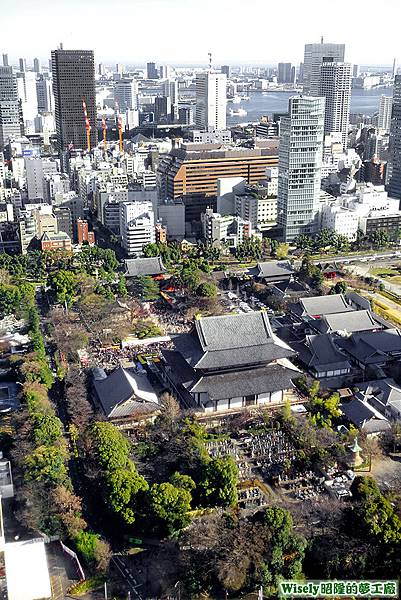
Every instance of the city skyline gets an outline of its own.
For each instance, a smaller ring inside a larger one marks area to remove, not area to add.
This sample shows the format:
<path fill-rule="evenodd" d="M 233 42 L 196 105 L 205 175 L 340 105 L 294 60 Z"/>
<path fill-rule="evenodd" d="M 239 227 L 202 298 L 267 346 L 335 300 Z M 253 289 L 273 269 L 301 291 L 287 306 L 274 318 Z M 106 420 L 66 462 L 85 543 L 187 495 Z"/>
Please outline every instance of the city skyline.
<path fill-rule="evenodd" d="M 102 0 L 80 3 L 76 0 L 66 3 L 53 3 L 49 0 L 32 1 L 19 0 L 8 7 L 7 13 L 2 14 L 2 52 L 9 53 L 11 63 L 17 63 L 19 56 L 27 57 L 29 66 L 35 56 L 44 61 L 50 57 L 50 52 L 63 43 L 65 49 L 94 49 L 96 62 L 118 61 L 139 66 L 151 60 L 182 65 L 207 65 L 207 52 L 211 51 L 215 65 L 227 63 L 242 64 L 273 64 L 284 61 L 299 63 L 303 58 L 304 43 L 320 42 L 321 35 L 327 42 L 346 43 L 346 61 L 366 65 L 390 65 L 394 57 L 398 60 L 396 45 L 390 43 L 397 38 L 397 19 L 390 20 L 382 30 L 376 29 L 374 46 L 366 33 L 375 5 L 372 0 L 365 1 L 363 15 L 358 6 L 339 0 L 328 21 L 324 6 L 316 0 L 309 0 L 301 5 L 291 1 L 291 20 L 287 19 L 282 26 L 270 27 L 268 39 L 261 35 L 247 35 L 239 46 L 235 32 L 244 15 L 244 4 L 238 0 L 222 0 L 218 3 L 206 0 L 202 4 L 202 11 L 196 10 L 196 28 L 187 29 L 196 8 L 195 0 L 133 0 L 118 0 L 113 6 L 115 30 L 109 27 L 110 4 Z M 247 5 L 247 15 L 250 25 L 271 18 L 271 7 L 261 0 L 252 0 Z M 396 0 L 387 0 L 387 12 L 397 14 Z M 36 31 L 46 31 L 46 36 L 35 36 L 35 49 L 32 51 L 32 34 Z M 308 25 L 299 29 L 299 21 L 310 15 Z M 119 12 L 127 29 L 126 35 L 118 17 Z M 176 30 L 184 32 L 180 41 L 175 34 Z M 18 47 L 16 48 L 16 23 L 18 21 Z M 283 45 L 283 28 L 285 24 L 286 41 Z M 185 60 L 181 60 L 185 45 Z"/>

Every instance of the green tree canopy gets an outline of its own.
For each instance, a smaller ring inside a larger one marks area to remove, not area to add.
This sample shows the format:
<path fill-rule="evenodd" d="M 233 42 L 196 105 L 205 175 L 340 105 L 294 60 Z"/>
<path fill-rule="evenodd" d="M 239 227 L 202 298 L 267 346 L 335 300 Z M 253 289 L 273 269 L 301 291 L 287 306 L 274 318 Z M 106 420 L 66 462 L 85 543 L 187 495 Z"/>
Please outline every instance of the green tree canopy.
<path fill-rule="evenodd" d="M 154 519 L 155 525 L 159 531 L 168 535 L 172 535 L 180 531 L 190 523 L 189 511 L 191 510 L 191 495 L 189 491 L 180 487 L 176 487 L 172 484 L 167 482 L 160 484 L 153 484 L 150 489 L 149 494 L 149 500 L 150 518 Z"/>
<path fill-rule="evenodd" d="M 213 458 L 205 465 L 203 477 L 200 483 L 200 489 L 203 503 L 207 506 L 233 506 L 238 502 L 237 487 L 238 469 L 235 462 L 232 457 L 224 457 L 220 458 Z"/>

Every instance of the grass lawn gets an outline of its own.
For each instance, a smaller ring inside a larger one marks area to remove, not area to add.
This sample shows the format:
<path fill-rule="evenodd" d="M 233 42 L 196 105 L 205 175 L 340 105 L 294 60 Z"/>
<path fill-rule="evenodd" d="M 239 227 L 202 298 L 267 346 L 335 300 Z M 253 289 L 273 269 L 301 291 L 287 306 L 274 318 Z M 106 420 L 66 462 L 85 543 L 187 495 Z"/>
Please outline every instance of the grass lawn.
<path fill-rule="evenodd" d="M 401 272 L 397 269 L 392 267 L 375 267 L 370 269 L 370 273 L 374 276 L 378 276 L 384 278 L 390 276 L 399 276 Z"/>

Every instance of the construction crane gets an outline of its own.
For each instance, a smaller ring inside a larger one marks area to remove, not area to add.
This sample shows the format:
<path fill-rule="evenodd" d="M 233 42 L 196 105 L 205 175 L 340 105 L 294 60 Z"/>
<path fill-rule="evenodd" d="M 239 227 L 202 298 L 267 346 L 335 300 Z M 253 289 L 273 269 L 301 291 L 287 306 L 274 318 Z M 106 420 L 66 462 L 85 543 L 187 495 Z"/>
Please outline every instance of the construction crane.
<path fill-rule="evenodd" d="M 86 104 L 84 98 L 82 98 L 82 102 L 84 113 L 85 123 L 87 142 L 87 150 L 89 154 L 91 149 L 90 142 L 90 135 L 91 129 L 89 117 L 88 117 Z"/>
<path fill-rule="evenodd" d="M 103 115 L 102 118 L 103 139 L 104 152 L 105 156 L 107 151 L 106 140 L 107 127 L 105 115 Z"/>

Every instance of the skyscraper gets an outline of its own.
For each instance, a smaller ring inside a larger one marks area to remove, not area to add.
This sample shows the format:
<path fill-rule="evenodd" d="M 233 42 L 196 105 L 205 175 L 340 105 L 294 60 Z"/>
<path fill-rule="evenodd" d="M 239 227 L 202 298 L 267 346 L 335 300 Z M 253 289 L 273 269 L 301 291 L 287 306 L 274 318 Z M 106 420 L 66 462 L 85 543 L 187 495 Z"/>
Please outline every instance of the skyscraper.
<path fill-rule="evenodd" d="M 319 95 L 326 98 L 324 131 L 327 133 L 336 132 L 341 134 L 344 150 L 347 146 L 351 93 L 352 71 L 352 65 L 348 63 L 328 61 L 322 63 L 320 70 L 320 90 Z"/>
<path fill-rule="evenodd" d="M 37 104 L 39 113 L 46 112 L 52 112 L 54 109 L 54 99 L 51 80 L 47 74 L 39 74 L 36 82 Z"/>
<path fill-rule="evenodd" d="M 320 88 L 320 68 L 325 58 L 329 58 L 333 59 L 333 62 L 344 62 L 345 45 L 341 44 L 323 43 L 323 41 L 319 44 L 305 44 L 303 75 L 303 93 L 313 96 L 318 96 Z"/>
<path fill-rule="evenodd" d="M 156 68 L 156 64 L 153 62 L 148 62 L 147 65 L 147 79 L 157 79 L 158 77 L 158 73 Z"/>
<path fill-rule="evenodd" d="M 325 99 L 320 97 L 304 97 L 290 97 L 288 114 L 281 119 L 281 132 L 279 154 L 278 211 L 278 224 L 283 227 L 283 240 L 292 241 L 300 234 L 312 234 L 317 230 L 316 218 L 319 207 L 324 130 L 324 115 Z"/>
<path fill-rule="evenodd" d="M 115 82 L 114 97 L 115 101 L 118 105 L 120 111 L 124 112 L 129 109 L 137 109 L 138 101 L 138 84 L 136 80 L 127 78 L 122 78 Z"/>
<path fill-rule="evenodd" d="M 60 49 L 52 51 L 53 88 L 55 105 L 56 130 L 58 141 L 58 147 L 60 151 L 64 150 L 72 143 L 76 149 L 85 149 L 87 145 L 84 113 L 83 108 L 83 100 L 85 101 L 91 128 L 90 138 L 92 147 L 97 144 L 95 87 L 95 76 L 94 55 L 93 51 L 85 50 L 69 50 Z"/>
<path fill-rule="evenodd" d="M 221 73 L 206 72 L 196 74 L 196 116 L 195 118 L 196 126 L 202 130 L 222 130 L 226 129 L 226 86 L 227 78 L 225 74 Z"/>
<path fill-rule="evenodd" d="M 230 77 L 230 66 L 228 65 L 222 65 L 221 68 L 221 72 L 226 75 L 227 79 L 231 78 Z"/>
<path fill-rule="evenodd" d="M 386 131 L 390 131 L 391 122 L 391 118 L 393 98 L 392 96 L 381 95 L 379 105 L 378 128 Z"/>
<path fill-rule="evenodd" d="M 16 75 L 13 74 L 12 67 L 4 66 L 0 68 L 0 150 L 2 150 L 12 137 L 19 137 L 23 132 L 21 107 L 18 95 L 18 91 Z"/>
<path fill-rule="evenodd" d="M 22 73 L 26 71 L 26 59 L 24 58 L 19 58 L 19 69 Z"/>
<path fill-rule="evenodd" d="M 9 54 L 3 54 L 2 57 L 3 62 L 3 66 L 9 66 L 8 55 Z"/>
<path fill-rule="evenodd" d="M 33 69 L 35 73 L 40 73 L 40 63 L 38 58 L 34 58 L 33 63 Z"/>
<path fill-rule="evenodd" d="M 388 191 L 390 196 L 401 199 L 401 75 L 397 75 L 394 82 L 393 95 L 392 113 L 390 133 L 390 158 L 388 168 Z"/>
<path fill-rule="evenodd" d="M 286 84 L 287 83 L 292 83 L 293 81 L 292 74 L 293 76 L 292 68 L 292 64 L 290 63 L 278 63 L 278 72 L 277 79 L 278 83 Z"/>

